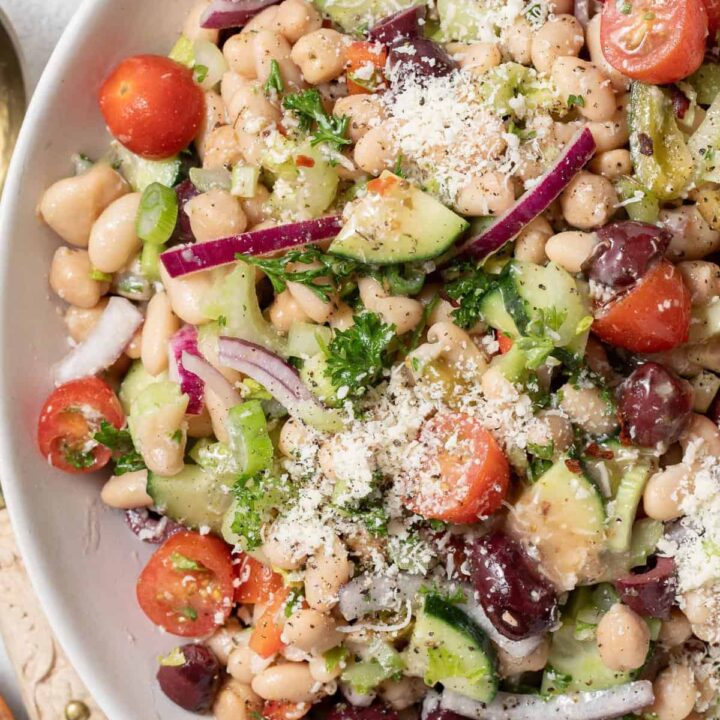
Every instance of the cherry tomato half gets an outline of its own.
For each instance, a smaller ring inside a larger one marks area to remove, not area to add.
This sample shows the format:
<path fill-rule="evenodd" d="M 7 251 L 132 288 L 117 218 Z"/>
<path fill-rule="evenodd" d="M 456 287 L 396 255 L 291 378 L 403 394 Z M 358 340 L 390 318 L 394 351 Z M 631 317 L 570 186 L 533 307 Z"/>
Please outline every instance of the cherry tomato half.
<path fill-rule="evenodd" d="M 720 0 L 703 0 L 708 17 L 708 26 L 710 37 L 710 41 L 714 42 L 717 34 L 720 29 Z"/>
<path fill-rule="evenodd" d="M 233 582 L 235 575 L 228 546 L 220 538 L 187 531 L 172 535 L 153 555 L 139 577 L 136 588 L 136 594 L 140 606 L 150 620 L 171 634 L 187 637 L 203 636 L 224 623 L 232 609 L 234 591 Z"/>
<path fill-rule="evenodd" d="M 507 493 L 510 475 L 508 462 L 501 448 L 491 434 L 469 415 L 459 413 L 437 414 L 427 422 L 421 431 L 420 439 L 428 448 L 428 467 L 437 466 L 438 476 L 419 480 L 413 497 L 408 498 L 408 505 L 416 513 L 428 519 L 436 519 L 456 523 L 466 523 L 476 521 L 478 517 L 490 515 L 499 508 Z"/>
<path fill-rule="evenodd" d="M 196 137 L 204 116 L 204 95 L 200 87 L 195 83 L 190 69 L 166 57 L 150 55 L 141 55 L 125 59 L 115 68 L 102 85 L 99 95 L 100 108 L 110 131 L 117 140 L 131 151 L 145 158 L 156 159 L 172 156 L 188 146 Z"/>
<path fill-rule="evenodd" d="M 627 293 L 600 309 L 592 325 L 592 331 L 602 340 L 612 345 L 640 353 L 652 353 L 672 349 L 688 340 L 691 315 L 691 299 L 680 272 L 673 264 L 663 260 L 653 268 Z"/>
<path fill-rule="evenodd" d="M 239 563 L 235 566 L 240 583 L 235 591 L 235 602 L 247 604 L 266 603 L 283 585 L 283 578 L 268 566 L 256 560 L 249 555 L 243 554 Z"/>
<path fill-rule="evenodd" d="M 630 77 L 647 83 L 662 84 L 675 82 L 689 76 L 701 65 L 705 52 L 708 29 L 708 17 L 702 0 L 606 0 L 603 9 L 601 23 L 601 46 L 606 59 L 617 70 Z"/>
<path fill-rule="evenodd" d="M 112 454 L 111 450 L 101 444 L 88 449 L 88 444 L 104 419 L 118 429 L 123 428 L 125 417 L 119 401 L 112 389 L 103 381 L 95 377 L 89 377 L 69 382 L 55 389 L 48 397 L 39 415 L 37 437 L 40 451 L 54 467 L 70 473 L 85 473 L 99 470 L 109 462 Z"/>

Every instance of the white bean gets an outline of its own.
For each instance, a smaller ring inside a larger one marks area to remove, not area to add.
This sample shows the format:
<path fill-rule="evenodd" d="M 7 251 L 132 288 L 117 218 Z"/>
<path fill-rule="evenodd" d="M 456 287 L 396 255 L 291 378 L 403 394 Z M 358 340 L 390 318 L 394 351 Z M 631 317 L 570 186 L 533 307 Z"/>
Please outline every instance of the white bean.
<path fill-rule="evenodd" d="M 364 171 L 373 175 L 379 175 L 383 170 L 391 167 L 395 161 L 396 154 L 390 139 L 389 128 L 381 124 L 368 130 L 356 143 L 353 155 L 355 163 Z"/>
<path fill-rule="evenodd" d="M 300 38 L 292 49 L 291 56 L 293 61 L 300 69 L 306 81 L 314 85 L 328 82 L 337 78 L 344 72 L 346 62 L 345 49 L 348 43 L 348 38 L 335 30 L 328 28 L 320 28 Z"/>
<path fill-rule="evenodd" d="M 168 345 L 171 338 L 180 329 L 180 321 L 173 312 L 167 293 L 161 292 L 154 295 L 148 304 L 141 342 L 141 355 L 143 366 L 148 373 L 155 376 L 168 369 Z"/>
<path fill-rule="evenodd" d="M 147 470 L 140 470 L 113 476 L 106 482 L 101 491 L 101 498 L 106 505 L 121 509 L 130 509 L 151 506 L 154 501 L 148 494 L 146 489 L 147 481 Z"/>
<path fill-rule="evenodd" d="M 251 720 L 261 712 L 263 705 L 262 700 L 248 685 L 240 683 L 234 679 L 230 679 L 222 687 L 213 705 L 213 713 L 215 720 Z"/>
<path fill-rule="evenodd" d="M 83 308 L 75 306 L 69 306 L 66 312 L 64 318 L 70 337 L 75 341 L 79 343 L 85 340 L 91 332 L 99 320 L 103 313 L 108 302 L 107 298 L 103 298 L 93 308 Z"/>
<path fill-rule="evenodd" d="M 64 246 L 57 249 L 53 256 L 49 273 L 49 284 L 59 297 L 70 304 L 81 308 L 88 309 L 96 307 L 102 295 L 106 293 L 109 287 L 108 283 L 95 280 L 91 277 L 92 267 L 87 250 L 74 250 Z"/>
<path fill-rule="evenodd" d="M 589 233 L 578 231 L 567 231 L 551 236 L 545 246 L 545 252 L 548 258 L 569 272 L 575 274 L 581 272 L 582 265 L 591 255 L 597 242 L 597 238 L 594 233 Z"/>
<path fill-rule="evenodd" d="M 315 702 L 322 694 L 310 672 L 307 662 L 291 662 L 272 666 L 259 673 L 253 678 L 251 687 L 255 693 L 266 700 L 284 701 L 296 703 L 307 702 Z"/>
<path fill-rule="evenodd" d="M 390 296 L 378 281 L 369 277 L 363 277 L 358 281 L 358 285 L 361 299 L 364 305 L 368 310 L 378 313 L 386 323 L 395 325 L 397 335 L 401 335 L 415 328 L 421 320 L 424 308 L 418 300 L 403 296 Z"/>
<path fill-rule="evenodd" d="M 507 177 L 498 172 L 488 172 L 473 179 L 459 191 L 454 203 L 455 208 L 463 215 L 474 216 L 500 215 L 515 203 L 515 194 L 513 186 Z"/>
<path fill-rule="evenodd" d="M 584 35 L 582 27 L 574 16 L 567 14 L 561 14 L 545 23 L 533 36 L 531 47 L 531 54 L 532 62 L 536 69 L 542 73 L 549 73 L 556 59 L 562 57 L 577 56 L 584 45 Z"/>
<path fill-rule="evenodd" d="M 198 242 L 204 242 L 243 233 L 247 226 L 247 218 L 238 199 L 229 192 L 221 189 L 214 189 L 196 196 L 187 202 L 184 209 L 190 220 L 191 228 Z"/>
<path fill-rule="evenodd" d="M 187 277 L 171 278 L 161 262 L 159 266 L 160 278 L 165 288 L 173 311 L 180 319 L 190 324 L 197 325 L 207 323 L 209 319 L 202 310 L 204 299 L 212 285 L 212 277 L 210 272 L 206 271 L 195 273 Z"/>
<path fill-rule="evenodd" d="M 136 233 L 136 221 L 142 195 L 138 193 L 130 193 L 119 198 L 111 203 L 101 214 L 93 225 L 88 242 L 88 250 L 91 263 L 97 269 L 105 273 L 113 273 L 118 271 L 126 265 L 142 246 L 142 242 Z"/>
<path fill-rule="evenodd" d="M 681 506 L 686 494 L 686 486 L 688 481 L 689 467 L 680 463 L 668 467 L 652 475 L 646 484 L 643 495 L 643 504 L 646 514 L 652 519 L 664 521 L 669 521 L 680 517 L 683 513 Z"/>
<path fill-rule="evenodd" d="M 300 609 L 291 615 L 286 622 L 283 631 L 285 642 L 296 647 L 305 652 L 320 655 L 341 643 L 344 636 L 336 630 L 336 623 L 331 616 L 312 609 Z"/>
<path fill-rule="evenodd" d="M 336 605 L 338 601 L 338 591 L 351 577 L 351 566 L 345 546 L 337 538 L 330 549 L 324 547 L 313 555 L 307 562 L 304 584 L 306 601 L 311 608 L 326 612 Z"/>

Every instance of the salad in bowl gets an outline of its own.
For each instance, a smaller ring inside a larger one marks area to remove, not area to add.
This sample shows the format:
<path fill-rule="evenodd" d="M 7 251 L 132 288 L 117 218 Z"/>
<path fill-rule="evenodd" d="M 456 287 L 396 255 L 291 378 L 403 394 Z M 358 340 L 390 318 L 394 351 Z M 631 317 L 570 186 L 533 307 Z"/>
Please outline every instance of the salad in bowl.
<path fill-rule="evenodd" d="M 157 683 L 183 709 L 225 720 L 298 720 L 306 715 L 357 720 L 709 719 L 720 714 L 720 287 L 720 48 L 720 6 L 713 0 L 508 0 L 394 0 L 204 0 L 194 6 L 169 54 L 124 58 L 97 87 L 98 107 L 109 132 L 106 152 L 90 158 L 72 147 L 73 175 L 57 180 L 39 197 L 38 216 L 59 236 L 48 279 L 62 306 L 71 349 L 52 367 L 55 386 L 38 415 L 37 446 L 50 465 L 71 474 L 105 473 L 101 501 L 125 515 L 129 535 L 158 547 L 138 577 L 126 577 L 149 624 L 179 639 L 176 648 L 158 660 Z"/>

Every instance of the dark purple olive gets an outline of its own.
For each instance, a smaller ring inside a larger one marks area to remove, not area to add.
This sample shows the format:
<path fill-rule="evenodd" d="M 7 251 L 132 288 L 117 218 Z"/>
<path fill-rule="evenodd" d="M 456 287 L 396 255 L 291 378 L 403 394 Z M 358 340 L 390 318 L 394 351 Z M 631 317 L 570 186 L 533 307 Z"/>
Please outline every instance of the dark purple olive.
<path fill-rule="evenodd" d="M 469 557 L 473 583 L 485 612 L 497 630 L 506 637 L 513 640 L 521 640 L 548 630 L 556 622 L 558 611 L 556 593 L 551 583 L 541 575 L 537 568 L 518 542 L 501 532 L 495 531 L 475 540 L 469 548 Z"/>
<path fill-rule="evenodd" d="M 620 289 L 631 285 L 643 277 L 654 264 L 664 256 L 672 237 L 668 230 L 640 222 L 628 221 L 610 224 L 596 231 L 599 241 L 590 257 L 582 266 L 583 271 L 593 280 L 615 289 Z"/>
<path fill-rule="evenodd" d="M 368 31 L 369 38 L 387 45 L 392 45 L 403 40 L 421 35 L 420 21 L 426 16 L 426 6 L 415 6 L 397 12 L 381 20 Z"/>
<path fill-rule="evenodd" d="M 136 509 L 126 510 L 125 515 L 126 521 L 132 532 L 145 542 L 156 544 L 160 544 L 176 533 L 185 529 L 183 526 L 168 518 L 145 508 L 138 508 Z"/>
<path fill-rule="evenodd" d="M 661 619 L 668 619 L 672 608 L 675 602 L 676 588 L 675 563 L 672 558 L 664 557 L 656 557 L 651 559 L 648 565 L 631 571 L 631 575 L 615 580 L 614 585 L 624 603 L 638 614 Z"/>
<path fill-rule="evenodd" d="M 420 79 L 428 77 L 440 77 L 450 74 L 455 68 L 455 63 L 441 46 L 426 38 L 420 37 L 413 37 L 390 48 L 388 56 L 394 81 L 401 83 L 411 77 Z"/>
<path fill-rule="evenodd" d="M 378 702 L 376 702 L 367 707 L 362 707 L 351 705 L 347 703 L 338 703 L 327 713 L 326 720 L 398 720 L 398 713 L 394 710 Z"/>
<path fill-rule="evenodd" d="M 631 442 L 642 447 L 667 447 L 678 439 L 691 417 L 693 401 L 693 391 L 689 383 L 675 376 L 658 363 L 647 362 L 633 371 L 620 387 L 618 397 L 618 411 L 623 432 Z"/>
<path fill-rule="evenodd" d="M 171 239 L 171 243 L 185 243 L 194 242 L 195 238 L 191 228 L 189 216 L 184 212 L 185 204 L 199 194 L 199 192 L 188 178 L 174 188 L 178 199 L 178 215 L 175 229 Z"/>
<path fill-rule="evenodd" d="M 680 120 L 684 119 L 686 114 L 690 108 L 691 104 L 690 100 L 680 88 L 677 85 L 673 84 L 669 86 L 672 105 L 675 116 Z"/>
<path fill-rule="evenodd" d="M 169 663 L 161 665 L 157 673 L 157 679 L 161 689 L 170 700 L 188 711 L 201 713 L 209 710 L 212 706 L 219 687 L 221 670 L 219 662 L 213 653 L 205 645 L 187 644 L 178 649 L 180 664 Z"/>
<path fill-rule="evenodd" d="M 441 708 L 436 709 L 431 711 L 424 716 L 425 720 L 466 720 L 463 716 L 459 715 L 453 711 Z"/>

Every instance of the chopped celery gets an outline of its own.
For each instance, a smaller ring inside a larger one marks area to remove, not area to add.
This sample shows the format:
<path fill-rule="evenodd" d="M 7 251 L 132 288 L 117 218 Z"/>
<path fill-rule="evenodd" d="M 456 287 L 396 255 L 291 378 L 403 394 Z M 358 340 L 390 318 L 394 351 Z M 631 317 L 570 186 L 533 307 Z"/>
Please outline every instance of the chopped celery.
<path fill-rule="evenodd" d="M 403 671 L 405 664 L 401 655 L 387 642 L 375 639 L 370 644 L 361 661 L 351 664 L 342 674 L 342 680 L 351 685 L 354 691 L 363 695 L 368 694 L 382 682 Z"/>
<path fill-rule="evenodd" d="M 231 448 L 239 464 L 241 477 L 248 478 L 265 469 L 270 465 L 273 457 L 273 446 L 268 433 L 266 418 L 260 400 L 251 400 L 230 409 L 226 423 Z"/>
<path fill-rule="evenodd" d="M 664 532 L 664 528 L 662 522 L 648 518 L 643 518 L 634 523 L 629 551 L 629 567 L 639 567 L 645 565 L 649 556 L 655 552 L 657 545 Z"/>
<path fill-rule="evenodd" d="M 126 415 L 130 414 L 130 409 L 132 404 L 142 391 L 149 386 L 156 383 L 167 381 L 167 373 L 163 372 L 156 376 L 153 376 L 148 373 L 140 360 L 136 360 L 132 365 L 122 381 L 118 395 Z"/>
<path fill-rule="evenodd" d="M 690 138 L 688 145 L 696 164 L 697 178 L 698 182 L 720 182 L 720 96 L 717 96 L 708 110 L 705 118 L 694 134 Z"/>
<path fill-rule="evenodd" d="M 529 112 L 541 109 L 562 114 L 567 111 L 567 105 L 560 100 L 553 86 L 548 80 L 541 78 L 535 70 L 513 62 L 508 62 L 493 68 L 484 75 L 479 86 L 480 97 L 502 115 L 507 115 L 521 119 Z"/>
<path fill-rule="evenodd" d="M 303 322 L 296 322 L 291 327 L 288 334 L 288 356 L 298 358 L 307 359 L 324 351 L 329 344 L 332 338 L 332 330 L 326 326 Z"/>
<path fill-rule="evenodd" d="M 711 105 L 714 101 L 720 91 L 720 65 L 713 63 L 704 63 L 688 80 L 697 93 L 697 102 L 702 105 Z"/>
<path fill-rule="evenodd" d="M 193 41 L 183 34 L 178 39 L 169 54 L 169 58 L 189 68 L 193 67 L 195 63 L 195 57 Z"/>
<path fill-rule="evenodd" d="M 693 157 L 676 122 L 670 101 L 660 87 L 634 82 L 632 86 L 629 114 L 630 136 L 630 147 L 637 180 L 662 201 L 679 198 L 687 188 L 693 176 L 694 168 Z"/>
<path fill-rule="evenodd" d="M 206 192 L 217 189 L 226 190 L 231 190 L 231 174 L 225 167 L 208 169 L 202 168 L 191 168 L 189 172 L 189 177 L 195 188 L 201 192 Z"/>
<path fill-rule="evenodd" d="M 231 194 L 237 197 L 246 198 L 251 198 L 255 196 L 260 173 L 259 168 L 252 166 L 237 165 L 232 169 L 231 178 Z"/>
<path fill-rule="evenodd" d="M 227 444 L 220 442 L 214 442 L 206 437 L 197 441 L 188 455 L 201 467 L 208 472 L 220 476 L 237 476 L 239 472 L 238 462 L 232 450 Z"/>
<path fill-rule="evenodd" d="M 633 178 L 625 176 L 618 179 L 616 186 L 617 191 L 622 201 L 622 204 L 630 219 L 635 221 L 653 224 L 658 221 L 660 206 L 657 197 Z"/>
<path fill-rule="evenodd" d="M 633 524 L 643 491 L 652 471 L 651 463 L 647 460 L 639 459 L 628 464 L 623 468 L 617 489 L 612 500 L 607 504 L 607 546 L 613 552 L 624 552 L 630 549 Z"/>
<path fill-rule="evenodd" d="M 282 356 L 287 355 L 287 344 L 285 340 L 264 317 L 258 303 L 255 285 L 255 269 L 244 263 L 239 261 L 231 272 L 214 283 L 207 296 L 203 311 L 207 317 L 213 320 L 224 319 L 224 326 L 216 329 L 223 334 L 241 338 L 258 344 Z"/>

